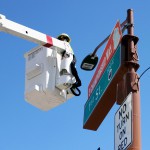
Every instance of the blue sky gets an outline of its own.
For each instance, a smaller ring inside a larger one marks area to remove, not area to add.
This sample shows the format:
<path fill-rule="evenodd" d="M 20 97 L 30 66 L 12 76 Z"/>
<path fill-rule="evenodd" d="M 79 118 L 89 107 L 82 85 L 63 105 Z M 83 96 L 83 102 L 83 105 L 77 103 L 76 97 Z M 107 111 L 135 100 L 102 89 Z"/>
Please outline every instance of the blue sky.
<path fill-rule="evenodd" d="M 135 30 L 135 35 L 139 37 L 138 50 L 140 67 L 138 71 L 139 76 L 146 68 L 150 67 L 149 50 L 150 20 L 149 16 L 150 12 L 149 6 L 150 2 L 146 0 L 144 2 L 138 1 L 118 1 L 120 0 L 113 1 L 109 0 L 101 1 L 97 0 L 93 1 L 78 0 L 74 1 L 64 0 L 40 0 L 36 1 L 30 0 L 23 1 L 16 0 L 10 1 L 6 0 L 0 2 L 0 14 L 4 15 L 9 19 L 54 37 L 64 32 L 69 34 L 72 40 L 71 44 L 77 58 L 77 66 L 78 72 L 82 81 L 82 85 L 81 89 L 82 93 L 80 97 L 74 97 L 62 105 L 47 112 L 44 112 L 28 104 L 24 99 L 25 75 L 25 64 L 24 53 L 25 53 L 37 45 L 33 43 L 11 35 L 1 32 L 0 33 L 0 47 L 1 53 L 0 66 L 1 70 L 0 79 L 1 84 L 0 89 L 0 149 L 3 150 L 97 150 L 98 146 L 103 150 L 110 150 L 114 149 L 114 116 L 119 106 L 115 104 L 97 131 L 92 131 L 83 129 L 83 119 L 84 105 L 87 99 L 87 88 L 95 70 L 90 72 L 86 72 L 80 69 L 80 65 L 84 57 L 93 51 L 96 46 L 109 34 L 110 34 L 118 19 L 122 22 L 126 19 L 127 9 L 132 8 L 134 11 Z M 150 70 L 140 79 L 141 107 L 142 146 L 142 150 L 146 150 L 149 146 L 149 128 L 150 124 L 149 117 L 150 112 L 149 107 L 150 103 L 149 96 Z M 101 57 L 104 47 L 104 45 L 97 53 L 99 57 Z"/>

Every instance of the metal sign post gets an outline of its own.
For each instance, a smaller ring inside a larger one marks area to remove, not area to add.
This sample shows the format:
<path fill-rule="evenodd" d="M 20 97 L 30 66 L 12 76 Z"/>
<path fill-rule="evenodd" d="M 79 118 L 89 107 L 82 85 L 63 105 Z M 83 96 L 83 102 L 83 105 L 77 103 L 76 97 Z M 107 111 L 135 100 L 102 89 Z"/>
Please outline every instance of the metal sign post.
<path fill-rule="evenodd" d="M 129 150 L 141 150 L 141 127 L 140 108 L 140 95 L 139 82 L 139 78 L 136 72 L 139 67 L 138 60 L 137 48 L 136 44 L 138 40 L 139 39 L 135 36 L 134 35 L 134 27 L 133 14 L 133 10 L 131 9 L 130 8 L 127 12 L 127 22 L 129 26 L 128 25 L 127 35 L 125 35 L 125 39 L 124 39 L 123 43 L 126 53 L 127 61 L 126 59 L 127 72 L 124 74 L 123 79 L 123 85 L 122 83 L 119 89 L 123 89 L 123 91 L 119 90 L 121 91 L 117 93 L 119 98 L 117 102 L 118 104 L 122 104 L 123 103 L 123 99 L 131 92 L 132 92 L 132 110 L 133 115 L 132 122 L 133 132 L 132 130 L 133 135 L 132 136 L 133 140 L 131 144 L 128 149 Z"/>
<path fill-rule="evenodd" d="M 103 121 L 114 104 L 115 102 L 121 106 L 118 113 L 116 114 L 116 118 L 120 118 L 115 120 L 115 129 L 116 127 L 115 134 L 115 150 L 141 150 L 141 131 L 140 108 L 140 97 L 139 82 L 139 78 L 136 72 L 139 67 L 138 60 L 137 47 L 136 45 L 138 41 L 138 37 L 134 36 L 134 31 L 133 10 L 129 9 L 127 12 L 127 20 L 126 18 L 127 24 L 126 23 L 127 31 L 127 35 L 124 35 L 121 40 L 121 48 L 118 47 L 110 59 L 106 64 L 108 64 L 104 68 L 99 80 L 96 80 L 95 84 L 93 89 L 89 91 L 88 99 L 85 105 L 84 110 L 83 128 L 91 130 L 98 130 L 97 129 Z M 126 119 L 126 123 L 123 124 L 121 120 L 121 116 Z M 128 96 L 127 102 L 123 100 Z M 101 71 L 100 68 L 96 71 Z M 129 107 L 126 103 L 129 102 Z M 132 93 L 132 97 L 131 95 L 127 94 Z M 97 75 L 100 72 L 96 72 Z M 102 60 L 104 60 L 103 58 L 102 56 Z M 131 105 L 132 102 L 132 107 Z"/>
<path fill-rule="evenodd" d="M 133 141 L 131 145 L 128 149 L 129 150 L 141 150 L 141 126 L 140 109 L 140 97 L 139 82 L 137 72 L 136 74 L 137 67 L 136 67 L 138 63 L 137 60 L 137 53 L 135 45 L 134 40 L 135 39 L 131 38 L 130 39 L 128 42 L 127 48 L 128 50 L 128 71 L 125 75 L 126 85 L 126 93 L 128 93 L 132 92 L 133 94 Z M 133 23 L 134 25 L 133 16 L 133 10 L 129 9 L 127 12 L 127 20 L 129 25 L 130 23 L 130 27 L 128 27 L 128 34 L 131 36 L 129 37 L 134 37 L 134 28 Z"/>

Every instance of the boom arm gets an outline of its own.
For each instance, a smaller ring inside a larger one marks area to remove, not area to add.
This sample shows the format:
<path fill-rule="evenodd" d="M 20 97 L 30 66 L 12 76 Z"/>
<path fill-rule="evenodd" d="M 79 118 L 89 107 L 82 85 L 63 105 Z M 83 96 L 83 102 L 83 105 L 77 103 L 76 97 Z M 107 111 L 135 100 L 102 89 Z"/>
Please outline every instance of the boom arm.
<path fill-rule="evenodd" d="M 0 31 L 1 31 L 17 36 L 27 40 L 31 41 L 40 45 L 42 45 L 46 47 L 52 47 L 50 46 L 56 47 L 56 48 L 65 50 L 65 47 L 64 42 L 61 41 L 57 39 L 40 32 L 39 32 L 35 30 L 22 25 L 14 22 L 10 20 L 6 19 L 6 17 L 5 16 L 0 14 Z"/>

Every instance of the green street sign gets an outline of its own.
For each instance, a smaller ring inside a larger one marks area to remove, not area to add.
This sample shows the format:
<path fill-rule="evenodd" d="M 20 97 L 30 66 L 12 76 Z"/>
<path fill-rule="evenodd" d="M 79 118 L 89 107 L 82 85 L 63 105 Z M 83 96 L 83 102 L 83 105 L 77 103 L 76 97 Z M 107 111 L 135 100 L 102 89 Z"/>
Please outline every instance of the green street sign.
<path fill-rule="evenodd" d="M 109 85 L 114 77 L 115 77 L 116 74 L 121 65 L 121 45 L 119 45 L 118 48 L 117 48 L 115 53 L 111 59 L 104 72 L 102 76 L 98 82 L 91 95 L 87 101 L 84 107 L 84 117 L 83 124 L 85 124 L 91 115 L 93 111 L 97 105 L 103 95 L 109 86 Z"/>

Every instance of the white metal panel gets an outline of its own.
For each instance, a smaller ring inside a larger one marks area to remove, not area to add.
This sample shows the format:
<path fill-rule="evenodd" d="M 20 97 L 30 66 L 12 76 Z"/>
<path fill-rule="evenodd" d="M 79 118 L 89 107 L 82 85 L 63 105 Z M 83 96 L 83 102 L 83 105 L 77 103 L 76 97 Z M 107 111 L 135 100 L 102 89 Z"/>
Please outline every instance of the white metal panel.
<path fill-rule="evenodd" d="M 54 107 L 63 103 L 68 99 L 74 96 L 69 90 L 70 87 L 68 83 L 72 83 L 72 78 L 71 74 L 60 76 L 62 56 L 54 50 L 50 48 L 47 48 L 43 46 L 38 46 L 25 54 L 26 62 L 26 69 L 25 90 L 25 97 L 26 101 L 38 108 L 39 108 L 43 110 L 48 110 Z"/>
<path fill-rule="evenodd" d="M 64 42 L 40 32 L 25 26 L 18 23 L 12 21 L 8 19 L 3 15 L 0 14 L 0 31 L 1 31 L 17 36 L 25 39 L 36 43 L 40 45 L 47 45 L 47 47 L 53 46 L 53 50 L 54 49 L 58 51 L 62 51 L 63 50 L 64 52 L 65 48 Z"/>

